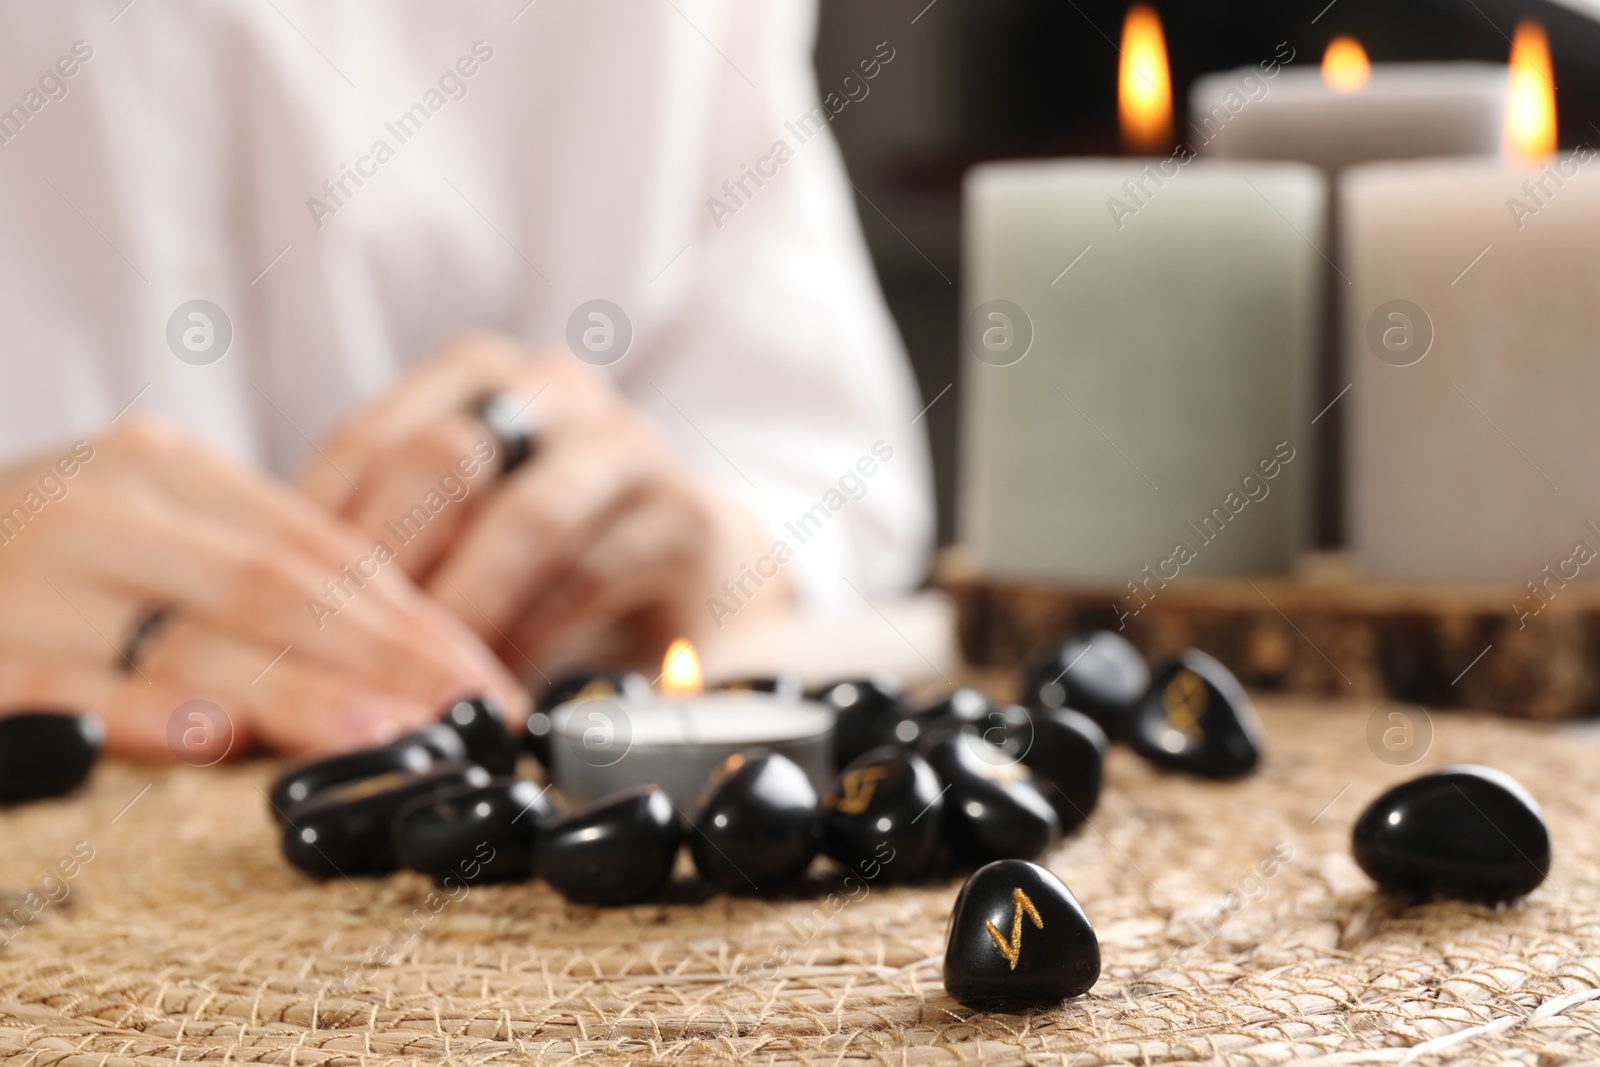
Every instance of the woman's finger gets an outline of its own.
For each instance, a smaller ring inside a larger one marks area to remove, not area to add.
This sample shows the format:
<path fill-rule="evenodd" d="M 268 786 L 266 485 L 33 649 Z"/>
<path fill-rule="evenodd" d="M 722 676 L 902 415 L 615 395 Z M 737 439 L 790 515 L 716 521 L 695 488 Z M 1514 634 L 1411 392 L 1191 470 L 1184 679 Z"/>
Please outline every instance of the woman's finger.
<path fill-rule="evenodd" d="M 136 422 L 130 430 L 119 431 L 107 446 L 135 462 L 135 475 L 150 478 L 183 509 L 198 511 L 227 526 L 239 528 L 244 541 L 259 539 L 291 546 L 326 569 L 306 598 L 307 615 L 322 615 L 314 601 L 320 599 L 324 607 L 339 608 L 339 598 L 361 587 L 362 577 L 374 567 L 374 556 L 399 555 L 406 547 L 398 534 L 387 540 L 371 537 L 316 508 L 296 493 L 229 462 L 173 432 L 147 422 Z M 364 592 L 399 616 L 399 628 L 455 654 L 473 656 L 483 665 L 491 662 L 472 635 L 462 627 L 445 624 L 446 614 L 425 610 L 425 599 L 412 595 L 406 583 L 377 582 Z M 126 492 L 127 471 L 115 470 L 108 475 L 122 480 L 119 488 Z"/>
<path fill-rule="evenodd" d="M 164 733 L 167 719 L 184 699 L 208 699 L 223 709 L 237 728 L 287 752 L 304 753 L 338 751 L 384 743 L 400 733 L 436 721 L 443 707 L 327 667 L 291 649 L 280 650 L 216 630 L 191 616 L 177 615 L 145 638 L 135 661 L 117 655 L 127 638 L 128 622 L 142 610 L 135 602 L 93 585 L 55 582 L 61 611 L 51 613 L 49 600 L 33 598 L 44 606 L 39 613 L 61 617 L 38 634 L 5 633 L 3 665 L 12 667 L 10 703 L 46 700 L 45 706 L 92 709 L 126 717 L 140 715 L 159 717 L 161 722 L 122 722 L 117 729 L 120 749 L 156 757 L 172 739 Z M 43 665 L 32 671 L 17 670 L 19 664 Z M 75 684 L 79 677 L 98 680 L 92 685 Z"/>
<path fill-rule="evenodd" d="M 160 685 L 136 675 L 125 675 L 95 662 L 77 659 L 30 656 L 25 660 L 9 657 L 0 661 L 0 704 L 8 707 L 89 712 L 100 718 L 106 727 L 105 747 L 122 755 L 170 762 L 176 755 L 169 741 L 169 723 L 185 702 L 195 698 L 195 694 L 181 686 Z M 248 732 L 237 730 L 230 755 L 240 754 L 249 747 Z"/>
<path fill-rule="evenodd" d="M 517 473 L 474 517 L 449 556 L 428 582 L 428 590 L 486 640 L 507 630 L 560 580 L 563 572 L 648 483 L 649 462 L 633 438 L 602 432 L 546 449 L 530 467 Z"/>
<path fill-rule="evenodd" d="M 355 677 L 413 695 L 426 703 L 442 703 L 467 692 L 514 692 L 514 684 L 486 647 L 436 605 L 428 605 L 397 570 L 384 571 L 394 560 L 385 552 L 370 552 L 335 572 L 284 546 L 152 498 L 92 499 L 85 493 L 50 539 L 50 570 L 60 574 L 78 573 L 84 585 L 98 583 L 140 605 L 167 604 L 278 651 L 291 646 Z M 411 603 L 396 611 L 394 602 Z"/>
<path fill-rule="evenodd" d="M 707 534 L 707 521 L 692 507 L 669 494 L 657 492 L 625 511 L 563 569 L 562 576 L 528 611 L 515 630 L 519 646 L 553 662 L 565 662 L 593 638 L 640 609 L 653 604 L 697 605 L 704 598 L 692 595 L 692 586 L 705 583 L 695 564 Z M 676 636 L 695 638 L 712 623 L 709 614 L 703 619 L 684 609 L 676 613 Z"/>
<path fill-rule="evenodd" d="M 265 646 L 179 619 L 154 642 L 141 667 L 156 685 L 206 694 L 234 718 L 247 724 L 252 734 L 279 751 L 297 754 L 338 752 L 387 743 L 402 733 L 437 721 L 443 709 L 328 669 L 322 664 L 291 649 L 278 655 Z"/>
<path fill-rule="evenodd" d="M 353 503 L 371 479 L 371 471 L 386 466 L 393 450 L 433 424 L 462 414 L 484 393 L 512 388 L 529 373 L 529 362 L 508 340 L 491 334 L 469 334 L 455 341 L 437 356 L 419 365 L 384 395 L 342 422 L 314 457 L 309 457 L 298 482 L 302 491 L 335 514 L 351 515 Z"/>
<path fill-rule="evenodd" d="M 463 416 L 453 416 L 436 423 L 405 441 L 392 453 L 386 465 L 369 469 L 367 484 L 354 500 L 350 518 L 367 535 L 394 545 L 402 571 L 414 578 L 428 573 L 451 546 L 485 492 L 496 480 L 500 461 L 495 444 L 481 425 Z"/>
<path fill-rule="evenodd" d="M 141 606 L 132 597 L 109 590 L 102 583 L 87 581 L 67 568 L 0 571 L 0 602 L 18 609 L 0 613 L 0 663 L 10 659 L 39 657 L 81 660 L 114 669 L 119 663 L 119 650 L 128 637 L 129 623 Z"/>
<path fill-rule="evenodd" d="M 128 492 L 128 481 L 147 482 L 184 508 L 293 547 L 312 558 L 336 568 L 366 547 L 357 530 L 333 520 L 294 491 L 223 457 L 207 447 L 151 420 L 129 419 L 96 446 L 111 462 L 85 468 L 83 486 L 90 489 L 103 479 L 116 483 L 114 492 Z"/>
<path fill-rule="evenodd" d="M 132 622 L 149 610 L 136 601 L 95 584 L 66 579 L 52 584 L 55 595 L 28 598 L 40 608 L 28 614 L 45 624 L 32 634 L 9 628 L 4 635 L 5 662 L 69 663 L 84 676 L 126 680 L 136 697 L 139 685 L 163 693 L 210 699 L 269 743 L 295 752 L 349 749 L 383 743 L 404 731 L 436 720 L 444 704 L 428 704 L 403 689 L 330 668 L 293 649 L 279 649 L 222 631 L 193 615 L 178 611 L 144 637 L 138 649 L 127 648 Z M 45 671 L 35 681 L 60 687 L 63 680 Z M 110 697 L 95 689 L 101 703 Z"/>

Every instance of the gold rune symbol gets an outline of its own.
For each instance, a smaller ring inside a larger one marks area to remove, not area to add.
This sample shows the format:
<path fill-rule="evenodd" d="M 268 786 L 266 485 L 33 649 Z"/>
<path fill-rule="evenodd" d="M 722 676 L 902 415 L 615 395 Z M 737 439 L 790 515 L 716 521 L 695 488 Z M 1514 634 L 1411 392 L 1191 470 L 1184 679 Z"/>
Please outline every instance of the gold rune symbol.
<path fill-rule="evenodd" d="M 865 811 L 869 805 L 875 792 L 877 782 L 886 777 L 887 771 L 882 766 L 871 766 L 847 773 L 842 776 L 843 795 L 836 806 L 837 810 L 846 814 L 859 814 Z"/>
<path fill-rule="evenodd" d="M 1193 743 L 1201 737 L 1199 721 L 1207 709 L 1208 700 L 1205 685 L 1201 678 L 1190 670 L 1181 670 L 1173 678 L 1163 693 L 1163 706 L 1166 713 L 1168 725 L 1182 734 Z"/>
<path fill-rule="evenodd" d="M 1023 917 L 1025 913 L 1032 921 L 1036 928 L 1043 929 L 1043 922 L 1031 899 L 1021 888 L 1013 888 L 1014 908 L 1010 940 L 1004 939 L 992 920 L 986 922 L 986 928 L 998 950 L 1007 961 L 1011 970 L 1015 970 L 1020 954 Z"/>

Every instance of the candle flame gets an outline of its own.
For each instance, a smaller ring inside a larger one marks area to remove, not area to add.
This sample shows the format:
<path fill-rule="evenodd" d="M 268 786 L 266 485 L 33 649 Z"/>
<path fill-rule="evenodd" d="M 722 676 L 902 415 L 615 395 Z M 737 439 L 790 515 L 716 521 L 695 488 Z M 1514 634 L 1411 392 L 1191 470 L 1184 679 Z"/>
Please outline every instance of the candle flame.
<path fill-rule="evenodd" d="M 700 660 L 692 643 L 682 637 L 672 642 L 664 656 L 661 680 L 662 689 L 666 694 L 677 696 L 691 696 L 702 692 L 703 676 Z"/>
<path fill-rule="evenodd" d="M 1545 31 L 1536 20 L 1526 19 L 1517 25 L 1512 44 L 1505 106 L 1504 151 L 1508 158 L 1519 160 L 1535 160 L 1554 153 L 1557 148 L 1555 96 L 1548 40 Z"/>
<path fill-rule="evenodd" d="M 1155 11 L 1144 3 L 1135 3 L 1128 10 L 1123 27 L 1118 92 L 1119 119 L 1123 142 L 1130 148 L 1145 150 L 1159 150 L 1170 147 L 1172 135 L 1172 94 L 1166 47 L 1161 23 Z"/>
<path fill-rule="evenodd" d="M 1366 86 L 1371 76 L 1371 66 L 1367 53 L 1359 41 L 1352 37 L 1341 35 L 1330 41 L 1322 61 L 1321 71 L 1324 82 L 1335 91 L 1345 93 L 1356 92 Z"/>

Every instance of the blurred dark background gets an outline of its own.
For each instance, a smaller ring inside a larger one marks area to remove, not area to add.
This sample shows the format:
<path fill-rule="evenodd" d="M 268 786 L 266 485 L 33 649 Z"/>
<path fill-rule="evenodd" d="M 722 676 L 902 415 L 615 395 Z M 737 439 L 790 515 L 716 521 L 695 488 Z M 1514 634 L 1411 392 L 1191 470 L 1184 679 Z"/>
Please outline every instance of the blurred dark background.
<path fill-rule="evenodd" d="M 913 361 L 925 404 L 938 399 L 923 419 L 931 438 L 936 469 L 941 545 L 954 538 L 955 473 L 959 407 L 960 195 L 962 175 L 973 163 L 1002 158 L 1117 154 L 1116 91 L 1118 50 L 1127 0 L 823 0 L 815 64 L 822 93 L 831 91 L 884 41 L 896 50 L 894 60 L 871 82 L 868 96 L 845 107 L 832 123 L 859 195 L 856 201 L 883 288 Z M 1186 122 L 1188 85 L 1199 75 L 1269 60 L 1283 41 L 1296 51 L 1294 65 L 1318 65 L 1328 41 L 1343 33 L 1360 39 L 1374 63 L 1466 59 L 1505 63 L 1517 20 L 1537 17 L 1550 36 L 1561 144 L 1600 146 L 1600 0 L 1566 0 L 1566 4 L 1505 0 L 1157 0 L 1173 74 L 1175 124 L 1181 139 Z"/>

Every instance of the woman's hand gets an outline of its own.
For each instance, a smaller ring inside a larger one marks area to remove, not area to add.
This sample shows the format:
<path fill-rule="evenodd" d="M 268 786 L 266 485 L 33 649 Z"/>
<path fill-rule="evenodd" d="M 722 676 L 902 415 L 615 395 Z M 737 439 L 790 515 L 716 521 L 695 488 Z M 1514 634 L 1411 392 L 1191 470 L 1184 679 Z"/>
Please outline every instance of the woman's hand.
<path fill-rule="evenodd" d="M 499 337 L 476 335 L 460 339 L 403 379 L 397 388 L 344 423 L 306 467 L 300 483 L 310 496 L 373 536 L 397 543 L 399 564 L 525 676 L 585 658 L 652 666 L 672 637 L 700 635 L 712 621 L 705 602 L 769 547 L 758 522 L 697 479 L 600 373 L 568 356 L 531 356 Z M 470 411 L 475 401 L 501 391 L 530 401 L 538 441 L 532 459 L 502 479 L 494 436 Z M 780 605 L 790 596 L 781 578 L 768 582 L 757 602 Z"/>
<path fill-rule="evenodd" d="M 241 741 L 254 736 L 282 750 L 308 753 L 369 746 L 436 719 L 447 702 L 467 693 L 492 692 L 519 715 L 526 696 L 469 629 L 415 588 L 398 565 L 375 558 L 373 540 L 293 492 L 233 464 L 171 430 L 131 417 L 101 438 L 0 472 L 0 706 L 57 706 L 95 711 L 107 721 L 109 746 L 127 752 L 168 756 L 167 722 L 181 702 L 207 698 L 227 712 Z M 125 653 L 135 621 L 157 608 L 168 608 L 168 622 L 153 631 L 130 663 Z"/>

